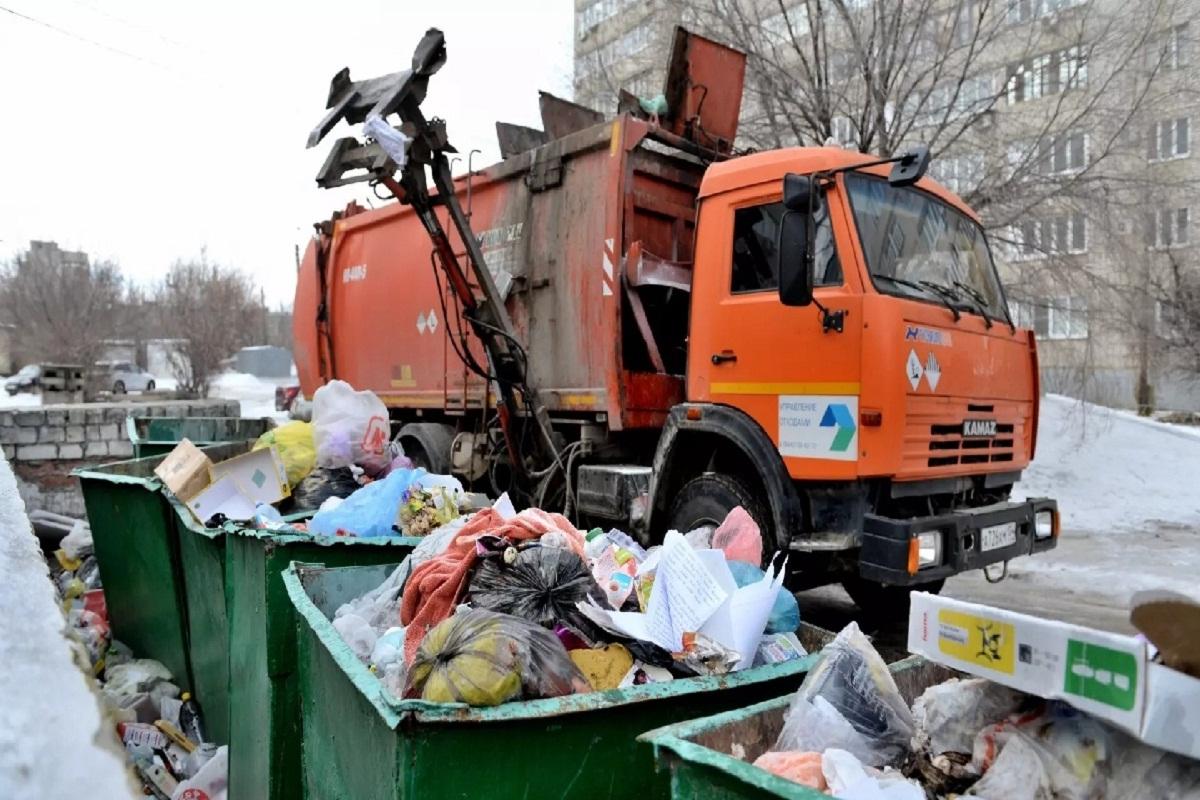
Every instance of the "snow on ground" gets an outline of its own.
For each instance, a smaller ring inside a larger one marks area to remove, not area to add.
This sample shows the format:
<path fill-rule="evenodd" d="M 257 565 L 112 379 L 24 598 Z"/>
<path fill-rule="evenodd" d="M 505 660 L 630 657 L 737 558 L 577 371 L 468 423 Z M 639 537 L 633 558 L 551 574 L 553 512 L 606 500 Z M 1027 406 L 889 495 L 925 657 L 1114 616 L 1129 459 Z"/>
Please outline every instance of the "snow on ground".
<path fill-rule="evenodd" d="M 24 392 L 9 396 L 6 391 L 0 390 L 0 409 L 39 407 L 42 403 L 41 395 L 36 393 Z M 0 384 L 3 384 L 3 378 L 0 378 Z"/>
<path fill-rule="evenodd" d="M 216 377 L 213 381 L 209 393 L 209 397 L 236 400 L 241 403 L 241 416 L 252 418 L 271 417 L 280 422 L 288 421 L 286 412 L 278 412 L 275 408 L 275 391 L 278 386 L 290 385 L 296 383 L 294 378 L 269 379 L 261 378 L 247 373 L 227 372 Z"/>
<path fill-rule="evenodd" d="M 97 699 L 74 660 L 63 632 L 65 620 L 59 609 L 44 560 L 25 513 L 10 465 L 0 456 L 0 798 L 140 797 L 125 771 L 123 753 L 110 725 L 103 725 Z"/>
<path fill-rule="evenodd" d="M 1196 489 L 1200 466 L 1200 434 L 1184 426 L 1168 425 L 1057 395 L 1048 395 L 1042 400 L 1036 456 L 1017 488 L 1021 497 L 1049 496 L 1058 500 L 1064 530 L 1097 533 L 1130 533 L 1162 527 L 1180 527 L 1200 533 L 1200 492 Z"/>

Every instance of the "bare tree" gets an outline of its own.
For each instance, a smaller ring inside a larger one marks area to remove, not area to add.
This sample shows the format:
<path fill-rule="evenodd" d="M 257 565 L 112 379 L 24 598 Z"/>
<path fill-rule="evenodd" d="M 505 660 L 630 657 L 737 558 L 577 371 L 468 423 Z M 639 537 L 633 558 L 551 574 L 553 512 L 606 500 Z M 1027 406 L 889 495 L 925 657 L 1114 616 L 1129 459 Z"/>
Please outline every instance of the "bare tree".
<path fill-rule="evenodd" d="M 0 270 L 0 307 L 10 323 L 15 326 L 14 346 L 29 360 L 75 364 L 90 367 L 102 354 L 106 339 L 111 338 L 120 326 L 124 311 L 124 280 L 118 266 L 110 262 L 90 262 L 85 253 L 61 251 L 54 242 L 32 242 L 30 248 Z"/>
<path fill-rule="evenodd" d="M 177 261 L 155 292 L 155 303 L 163 329 L 180 342 L 170 354 L 172 369 L 181 389 L 206 396 L 223 360 L 233 355 L 237 349 L 250 343 L 261 333 L 265 310 L 259 300 L 259 292 L 250 278 L 237 270 L 211 263 L 203 251 L 197 259 Z"/>

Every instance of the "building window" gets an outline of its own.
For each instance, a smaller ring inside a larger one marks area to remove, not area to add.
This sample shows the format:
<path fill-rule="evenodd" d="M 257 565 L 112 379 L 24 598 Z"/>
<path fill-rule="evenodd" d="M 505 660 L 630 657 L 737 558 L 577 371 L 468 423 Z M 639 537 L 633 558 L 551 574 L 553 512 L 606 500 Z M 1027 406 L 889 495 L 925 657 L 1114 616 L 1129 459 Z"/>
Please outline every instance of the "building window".
<path fill-rule="evenodd" d="M 984 158 L 982 153 L 964 153 L 958 155 L 942 157 L 934 160 L 930 163 L 929 171 L 932 177 L 955 193 L 962 195 L 974 190 L 979 186 L 984 175 Z"/>
<path fill-rule="evenodd" d="M 838 145 L 843 146 L 851 145 L 857 141 L 852 120 L 844 116 L 836 116 L 831 121 L 832 137 Z"/>
<path fill-rule="evenodd" d="M 1170 29 L 1166 35 L 1162 56 L 1162 68 L 1167 69 L 1176 69 L 1189 64 L 1189 46 L 1188 42 L 1189 28 L 1188 24 L 1184 23 Z"/>
<path fill-rule="evenodd" d="M 1015 104 L 1066 91 L 1085 87 L 1087 83 L 1087 52 L 1079 45 L 1029 58 L 1009 65 L 1007 69 L 1006 95 L 1009 104 Z"/>
<path fill-rule="evenodd" d="M 1147 142 L 1147 158 L 1151 161 L 1158 161 L 1184 157 L 1190 154 L 1190 118 L 1182 117 L 1157 122 L 1150 126 Z"/>
<path fill-rule="evenodd" d="M 1010 301 L 1009 306 L 1010 316 L 1015 324 L 1022 328 L 1031 328 L 1041 339 L 1061 340 L 1084 339 L 1088 338 L 1088 306 L 1086 298 L 1079 296 L 1058 296 L 1047 298 L 1041 302 L 1035 303 L 1019 301 Z"/>
<path fill-rule="evenodd" d="M 1152 248 L 1165 248 L 1183 245 L 1189 243 L 1189 208 L 1176 208 L 1174 209 L 1159 209 L 1147 215 L 1146 223 L 1147 245 Z"/>
<path fill-rule="evenodd" d="M 1076 132 L 1044 139 L 1038 143 L 1038 166 L 1041 173 L 1047 175 L 1058 175 L 1079 172 L 1087 166 L 1087 134 Z"/>
<path fill-rule="evenodd" d="M 1049 16 L 1058 12 L 1087 2 L 1087 0 L 1009 0 L 1006 15 L 1007 21 L 1011 24 L 1022 24 L 1044 16 Z"/>
<path fill-rule="evenodd" d="M 1048 255 L 1079 254 L 1087 252 L 1087 230 L 1086 219 L 1081 211 L 1055 215 L 1036 220 L 1027 220 L 1015 226 L 1013 237 L 1017 257 L 1021 259 L 1031 259 Z"/>
<path fill-rule="evenodd" d="M 978 24 L 978 9 L 976 5 L 976 0 L 964 0 L 956 10 L 951 38 L 952 46 L 961 47 L 967 45 L 975 38 Z"/>

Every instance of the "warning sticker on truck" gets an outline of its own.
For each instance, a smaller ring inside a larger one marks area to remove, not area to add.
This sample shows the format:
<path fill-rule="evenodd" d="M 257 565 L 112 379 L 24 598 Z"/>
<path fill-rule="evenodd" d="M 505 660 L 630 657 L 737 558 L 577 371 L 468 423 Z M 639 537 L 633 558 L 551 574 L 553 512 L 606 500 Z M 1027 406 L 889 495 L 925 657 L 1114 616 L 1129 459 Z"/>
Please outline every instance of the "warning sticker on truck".
<path fill-rule="evenodd" d="M 858 396 L 801 395 L 779 395 L 779 450 L 782 456 L 805 458 L 817 458 L 852 461 L 857 459 Z"/>

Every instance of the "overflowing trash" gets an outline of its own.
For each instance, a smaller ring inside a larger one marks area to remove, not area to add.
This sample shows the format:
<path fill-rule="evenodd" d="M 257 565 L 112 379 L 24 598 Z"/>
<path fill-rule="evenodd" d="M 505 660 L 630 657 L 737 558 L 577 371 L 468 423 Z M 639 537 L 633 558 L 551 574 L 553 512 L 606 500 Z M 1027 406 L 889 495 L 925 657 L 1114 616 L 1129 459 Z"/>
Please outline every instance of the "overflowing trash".
<path fill-rule="evenodd" d="M 800 624 L 799 609 L 792 594 L 781 591 L 783 564 L 766 569 L 728 558 L 762 553 L 762 538 L 752 519 L 739 507 L 719 529 L 728 549 L 708 547 L 714 541 L 670 531 L 661 545 L 646 549 L 621 530 L 580 532 L 563 516 L 533 508 L 517 512 L 504 495 L 493 506 L 437 526 L 379 587 L 336 610 L 332 625 L 358 658 L 370 667 L 394 696 L 479 706 L 625 687 L 700 675 L 717 675 L 806 656 L 795 633 Z"/>
<path fill-rule="evenodd" d="M 398 442 L 391 440 L 390 423 L 385 405 L 370 391 L 356 391 L 343 381 L 332 381 L 315 392 L 312 422 L 293 421 L 262 434 L 247 453 L 215 463 L 189 440 L 183 439 L 155 470 L 156 477 L 207 527 L 218 527 L 226 521 L 247 523 L 258 528 L 331 537 L 423 536 L 459 517 L 462 512 L 480 508 L 479 497 L 466 492 L 459 479 L 415 469 Z M 302 512 L 313 512 L 306 521 Z"/>
<path fill-rule="evenodd" d="M 1048 700 L 980 678 L 951 678 L 925 688 L 909 708 L 883 660 L 853 622 L 826 648 L 824 660 L 807 676 L 785 712 L 782 730 L 773 747 L 753 760 L 756 767 L 837 797 L 859 800 L 922 800 L 926 798 L 977 798 L 981 800 L 1081 800 L 1104 797 L 1200 798 L 1200 762 L 1154 748 L 1061 700 Z"/>
<path fill-rule="evenodd" d="M 113 725 L 130 762 L 148 793 L 165 800 L 225 800 L 227 773 L 227 748 L 206 740 L 202 711 L 190 693 L 181 690 L 166 667 L 156 660 L 136 658 L 125 646 L 112 638 L 89 526 L 80 520 L 62 541 L 51 563 L 51 576 L 67 619 L 67 635 L 77 646 L 84 670 L 96 678 L 99 697 L 107 720 Z"/>

